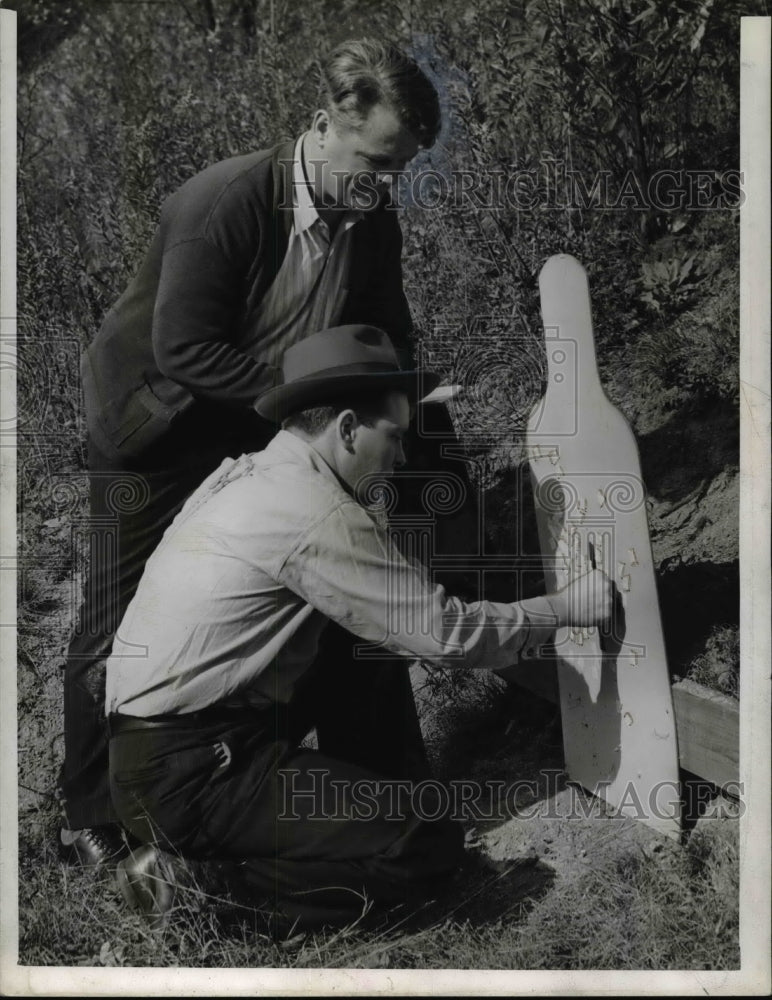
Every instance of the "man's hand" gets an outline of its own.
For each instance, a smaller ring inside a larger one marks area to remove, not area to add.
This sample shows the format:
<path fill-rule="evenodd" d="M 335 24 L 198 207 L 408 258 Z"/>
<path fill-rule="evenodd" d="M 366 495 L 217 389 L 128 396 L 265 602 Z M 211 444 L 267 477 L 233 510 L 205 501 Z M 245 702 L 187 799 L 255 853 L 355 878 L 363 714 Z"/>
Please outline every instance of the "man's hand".
<path fill-rule="evenodd" d="M 602 570 L 594 569 L 575 579 L 562 590 L 547 596 L 557 615 L 559 626 L 586 627 L 598 626 L 607 629 L 611 619 L 615 597 L 615 586 Z"/>

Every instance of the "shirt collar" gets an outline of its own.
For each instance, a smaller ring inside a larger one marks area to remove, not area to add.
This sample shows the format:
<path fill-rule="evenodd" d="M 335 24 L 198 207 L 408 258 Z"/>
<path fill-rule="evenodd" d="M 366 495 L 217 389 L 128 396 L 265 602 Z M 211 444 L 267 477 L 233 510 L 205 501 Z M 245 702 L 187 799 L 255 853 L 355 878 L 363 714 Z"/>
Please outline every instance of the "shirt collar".
<path fill-rule="evenodd" d="M 312 469 L 327 480 L 343 498 L 355 501 L 362 509 L 381 529 L 386 530 L 388 525 L 388 517 L 382 508 L 365 506 L 331 468 L 313 446 L 296 435 L 288 431 L 280 430 L 261 453 L 262 459 L 261 464 L 270 466 L 275 463 L 289 461 L 297 465 Z"/>
<path fill-rule="evenodd" d="M 309 229 L 318 222 L 323 224 L 314 205 L 309 184 L 303 165 L 303 144 L 305 137 L 310 133 L 306 132 L 299 137 L 295 146 L 293 165 L 293 227 L 295 232 L 299 234 Z M 344 231 L 363 218 L 362 210 L 348 209 L 340 223 L 340 230 Z"/>
<path fill-rule="evenodd" d="M 265 449 L 263 453 L 269 461 L 282 460 L 289 460 L 317 471 L 344 492 L 348 493 L 339 478 L 313 446 L 295 434 L 282 429 L 278 431 Z"/>

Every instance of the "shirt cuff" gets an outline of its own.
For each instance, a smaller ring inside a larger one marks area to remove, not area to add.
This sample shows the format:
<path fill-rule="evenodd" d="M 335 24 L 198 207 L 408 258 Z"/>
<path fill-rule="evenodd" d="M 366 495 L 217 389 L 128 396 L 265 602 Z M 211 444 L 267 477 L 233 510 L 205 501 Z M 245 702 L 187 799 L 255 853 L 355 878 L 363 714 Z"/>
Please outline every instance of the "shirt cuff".
<path fill-rule="evenodd" d="M 548 599 L 544 595 L 519 602 L 528 622 L 528 634 L 520 652 L 520 662 L 542 658 L 545 654 L 542 647 L 554 642 L 555 633 L 558 623 L 558 616 Z"/>

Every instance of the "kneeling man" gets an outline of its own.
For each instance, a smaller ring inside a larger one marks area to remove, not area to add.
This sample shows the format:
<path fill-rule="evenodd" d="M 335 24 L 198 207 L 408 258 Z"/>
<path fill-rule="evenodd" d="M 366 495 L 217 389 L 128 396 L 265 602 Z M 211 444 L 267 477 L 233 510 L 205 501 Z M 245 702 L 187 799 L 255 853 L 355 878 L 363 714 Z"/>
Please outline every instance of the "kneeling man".
<path fill-rule="evenodd" d="M 429 776 L 408 673 L 410 659 L 458 667 L 504 668 L 551 639 L 556 626 L 601 624 L 611 612 L 611 584 L 596 570 L 559 593 L 515 603 L 464 603 L 431 582 L 425 568 L 407 559 L 394 544 L 381 515 L 364 505 L 375 481 L 404 463 L 403 443 L 413 405 L 438 382 L 430 373 L 400 370 L 394 348 L 382 330 L 358 325 L 321 331 L 286 351 L 283 363 L 284 382 L 261 398 L 257 409 L 283 427 L 264 451 L 225 461 L 191 496 L 150 559 L 120 628 L 107 666 L 111 791 L 121 822 L 143 845 L 119 866 L 118 881 L 127 900 L 148 910 L 162 910 L 171 897 L 160 892 L 171 855 L 232 862 L 240 887 L 274 911 L 303 926 L 355 919 L 366 898 L 388 904 L 416 898 L 459 863 L 464 851 L 460 825 L 424 806 L 419 816 L 394 790 Z M 352 634 L 362 642 L 358 660 L 335 653 Z M 301 745 L 315 729 L 318 750 Z"/>

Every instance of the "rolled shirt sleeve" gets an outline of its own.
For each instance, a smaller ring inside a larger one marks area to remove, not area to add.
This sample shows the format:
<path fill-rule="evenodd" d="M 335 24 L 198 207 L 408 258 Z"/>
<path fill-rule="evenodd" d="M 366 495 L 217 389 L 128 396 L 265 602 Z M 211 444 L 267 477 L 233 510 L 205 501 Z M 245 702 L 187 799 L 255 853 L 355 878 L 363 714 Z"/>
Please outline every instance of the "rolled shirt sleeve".
<path fill-rule="evenodd" d="M 352 500 L 341 504 L 304 534 L 279 568 L 279 581 L 315 608 L 364 640 L 397 653 L 443 665 L 498 669 L 513 665 L 522 658 L 537 656 L 541 646 L 552 640 L 557 621 L 548 599 L 543 597 L 513 604 L 484 601 L 468 604 L 447 594 L 442 586 L 433 584 L 425 568 L 409 562 L 368 512 Z"/>

